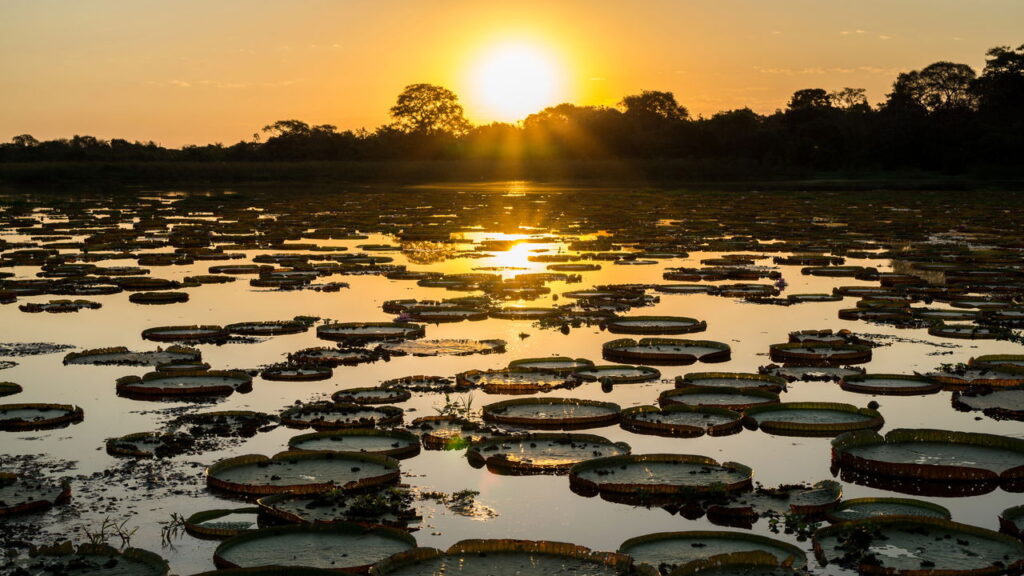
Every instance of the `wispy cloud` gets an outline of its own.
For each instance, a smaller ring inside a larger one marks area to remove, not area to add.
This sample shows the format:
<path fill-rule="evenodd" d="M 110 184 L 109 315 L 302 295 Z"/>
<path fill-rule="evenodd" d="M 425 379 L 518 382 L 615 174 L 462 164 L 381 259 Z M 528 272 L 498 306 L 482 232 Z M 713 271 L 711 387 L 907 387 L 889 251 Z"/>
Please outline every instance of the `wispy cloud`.
<path fill-rule="evenodd" d="M 249 83 L 245 82 L 235 82 L 204 79 L 189 81 L 177 79 L 163 81 L 149 80 L 142 83 L 147 86 L 164 87 L 170 87 L 186 89 L 199 88 L 230 89 L 265 88 L 284 87 L 291 86 L 304 82 L 305 78 L 294 78 L 277 81 Z"/>
<path fill-rule="evenodd" d="M 899 72 L 902 69 L 892 68 L 887 68 L 864 65 L 866 66 L 848 67 L 814 67 L 800 68 L 778 67 L 760 67 L 754 69 L 759 73 L 773 75 L 798 76 L 805 76 L 835 74 L 854 74 L 889 75 Z"/>

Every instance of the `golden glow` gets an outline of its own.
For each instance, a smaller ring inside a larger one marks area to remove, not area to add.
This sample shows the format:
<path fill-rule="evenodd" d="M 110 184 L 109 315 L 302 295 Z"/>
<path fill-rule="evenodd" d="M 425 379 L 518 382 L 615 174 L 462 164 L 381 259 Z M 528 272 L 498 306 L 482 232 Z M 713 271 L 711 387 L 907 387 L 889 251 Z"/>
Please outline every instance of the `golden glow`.
<path fill-rule="evenodd" d="M 532 113 L 558 103 L 561 95 L 561 76 L 563 72 L 555 65 L 554 58 L 538 46 L 524 43 L 508 43 L 496 47 L 484 53 L 475 66 L 473 71 L 475 98 L 479 100 L 484 110 L 493 120 L 511 122 L 520 120 Z"/>

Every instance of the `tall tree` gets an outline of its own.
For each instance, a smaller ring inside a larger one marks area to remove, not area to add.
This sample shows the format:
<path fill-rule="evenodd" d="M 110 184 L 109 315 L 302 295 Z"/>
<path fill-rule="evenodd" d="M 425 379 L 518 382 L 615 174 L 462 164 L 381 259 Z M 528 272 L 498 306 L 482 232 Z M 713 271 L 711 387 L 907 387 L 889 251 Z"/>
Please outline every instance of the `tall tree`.
<path fill-rule="evenodd" d="M 627 115 L 642 118 L 651 118 L 661 120 L 683 120 L 688 118 L 689 114 L 688 110 L 679 104 L 672 92 L 662 91 L 644 90 L 639 94 L 625 96 L 620 103 Z"/>
<path fill-rule="evenodd" d="M 899 74 L 895 82 L 887 104 L 898 105 L 911 105 L 918 106 L 930 112 L 973 109 L 976 103 L 973 87 L 976 79 L 976 72 L 968 65 L 943 61 L 934 63 L 919 71 L 913 71 Z"/>
<path fill-rule="evenodd" d="M 393 127 L 400 132 L 430 136 L 439 135 L 462 136 L 470 130 L 471 126 L 464 116 L 464 111 L 455 93 L 443 87 L 424 83 L 408 85 L 398 96 L 396 104 L 390 110 L 390 114 L 394 121 Z"/>

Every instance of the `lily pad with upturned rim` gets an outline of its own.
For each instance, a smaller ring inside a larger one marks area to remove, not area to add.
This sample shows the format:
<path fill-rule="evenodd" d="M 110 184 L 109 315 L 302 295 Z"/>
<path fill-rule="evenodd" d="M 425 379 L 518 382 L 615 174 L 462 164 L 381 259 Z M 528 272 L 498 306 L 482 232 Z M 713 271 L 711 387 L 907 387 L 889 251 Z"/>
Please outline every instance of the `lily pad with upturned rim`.
<path fill-rule="evenodd" d="M 779 403 L 779 395 L 770 392 L 757 390 L 737 390 L 724 388 L 691 387 L 664 391 L 659 395 L 658 404 L 663 407 L 675 405 L 698 406 L 709 406 L 738 411 L 742 411 L 757 406 L 775 404 Z"/>
<path fill-rule="evenodd" d="M 783 378 L 769 375 L 749 373 L 715 372 L 701 372 L 697 373 L 690 373 L 675 379 L 675 385 L 677 389 L 701 387 L 742 390 L 760 390 L 774 393 L 778 393 L 786 389 L 786 382 Z"/>
<path fill-rule="evenodd" d="M 333 491 L 316 494 L 281 494 L 262 497 L 257 502 L 261 516 L 292 524 L 331 524 L 341 522 L 351 522 L 366 526 L 388 526 L 401 529 L 408 529 L 410 523 L 419 518 L 416 511 L 411 505 L 415 496 L 408 489 L 400 486 L 390 486 L 366 492 L 354 493 Z"/>
<path fill-rule="evenodd" d="M 129 376 L 119 378 L 116 383 L 116 390 L 119 395 L 131 397 L 227 396 L 236 391 L 243 392 L 251 391 L 252 379 L 246 373 L 238 371 L 183 371 L 179 372 L 150 372 L 141 377 Z"/>
<path fill-rule="evenodd" d="M 142 331 L 142 339 L 160 342 L 191 341 L 221 341 L 227 339 L 229 334 L 223 327 L 215 325 L 192 325 L 188 326 L 166 326 L 149 328 Z"/>
<path fill-rule="evenodd" d="M 807 564 L 806 554 L 799 548 L 789 543 L 760 535 L 743 532 L 721 531 L 685 531 L 683 532 L 664 532 L 648 534 L 628 539 L 620 545 L 619 552 L 631 556 L 636 564 L 644 564 L 656 568 L 681 566 L 689 562 L 723 554 L 751 551 L 761 551 L 771 554 L 781 563 L 786 563 L 797 568 L 806 568 Z"/>
<path fill-rule="evenodd" d="M 580 358 L 572 359 L 574 358 L 559 356 L 551 356 L 553 357 L 531 358 L 519 359 L 509 362 L 507 370 L 519 371 L 549 372 L 562 375 L 572 373 L 576 371 L 593 367 L 594 363 L 588 359 Z"/>
<path fill-rule="evenodd" d="M 653 406 L 641 406 L 628 408 L 622 411 L 621 427 L 635 433 L 672 437 L 691 438 L 707 434 L 711 436 L 723 436 L 737 433 L 742 430 L 742 414 L 729 409 L 708 406 L 669 405 L 661 408 Z"/>
<path fill-rule="evenodd" d="M 537 433 L 487 439 L 471 444 L 466 453 L 469 463 L 475 467 L 486 466 L 492 472 L 499 474 L 519 475 L 534 474 L 564 474 L 577 463 L 599 457 L 629 454 L 631 449 L 628 444 L 621 442 L 612 442 L 603 437 L 589 434 L 561 433 Z"/>
<path fill-rule="evenodd" d="M 861 374 L 842 377 L 839 383 L 840 387 L 844 390 L 858 393 L 884 395 L 921 395 L 937 393 L 942 390 L 942 384 L 926 377 L 915 375 L 881 374 Z"/>
<path fill-rule="evenodd" d="M 420 438 L 415 434 L 401 430 L 385 430 L 358 428 L 336 430 L 298 435 L 288 439 L 289 450 L 327 452 L 351 452 L 379 454 L 399 459 L 412 457 L 420 453 Z"/>
<path fill-rule="evenodd" d="M 872 350 L 870 346 L 850 344 L 835 344 L 831 345 L 795 343 L 786 343 L 782 344 L 771 344 L 770 349 L 770 358 L 776 362 L 810 362 L 825 363 L 830 365 L 843 364 L 858 364 L 870 361 L 872 356 Z"/>
<path fill-rule="evenodd" d="M 950 511 L 944 507 L 930 502 L 903 498 L 869 498 L 845 499 L 834 509 L 827 514 L 828 520 L 832 522 L 842 522 L 867 518 L 887 516 L 921 516 L 938 518 L 947 520 L 951 519 Z"/>
<path fill-rule="evenodd" d="M 252 507 L 233 509 L 219 509 L 207 510 L 195 513 L 184 520 L 184 529 L 192 536 L 203 539 L 215 539 L 220 540 L 232 537 L 246 531 L 256 529 L 258 525 L 257 519 L 259 508 Z"/>
<path fill-rule="evenodd" d="M 638 341 L 626 338 L 606 342 L 602 347 L 604 358 L 618 362 L 635 362 L 643 364 L 669 364 L 684 365 L 696 362 L 720 362 L 730 360 L 731 350 L 728 345 L 720 342 L 697 340 L 657 338 L 645 338 Z"/>
<path fill-rule="evenodd" d="M 619 317 L 609 321 L 606 325 L 608 332 L 619 334 L 683 334 L 701 332 L 707 329 L 707 322 L 692 318 L 677 316 L 632 316 L 630 317 Z"/>
<path fill-rule="evenodd" d="M 618 423 L 620 416 L 620 406 L 613 403 L 571 398 L 526 398 L 502 401 L 483 406 L 483 419 L 489 422 L 530 428 L 551 429 L 577 429 L 601 427 Z"/>
<path fill-rule="evenodd" d="M 411 391 L 395 388 L 371 387 L 358 387 L 339 390 L 333 393 L 331 397 L 333 402 L 338 403 L 347 403 L 365 405 L 390 404 L 403 402 L 411 398 Z"/>
<path fill-rule="evenodd" d="M 504 369 L 483 371 L 479 370 L 472 370 L 456 374 L 456 382 L 459 387 L 466 388 L 481 388 L 484 392 L 494 394 L 530 394 L 560 388 L 569 388 L 577 383 L 566 374 L 560 374 L 553 372 L 536 370 L 508 368 Z"/>
<path fill-rule="evenodd" d="M 317 327 L 316 336 L 321 339 L 342 342 L 355 343 L 359 342 L 397 340 L 422 338 L 425 334 L 425 329 L 422 325 L 405 323 L 385 322 L 354 322 L 348 323 L 325 324 Z"/>
<path fill-rule="evenodd" d="M 574 378 L 587 382 L 598 382 L 610 384 L 622 384 L 648 382 L 661 378 L 661 372 L 655 368 L 644 366 L 618 365 L 598 365 L 576 371 L 571 374 Z"/>
<path fill-rule="evenodd" d="M 321 429 L 384 427 L 401 424 L 403 414 L 402 409 L 391 406 L 366 406 L 355 404 L 343 404 L 328 402 L 316 402 L 299 405 L 289 408 L 282 412 L 280 416 L 283 424 L 294 427 Z"/>
<path fill-rule="evenodd" d="M 80 407 L 72 405 L 44 403 L 17 403 L 13 404 L 0 404 L 0 431 L 20 431 L 43 430 L 63 427 L 83 421 L 84 415 L 83 411 Z"/>
<path fill-rule="evenodd" d="M 207 486 L 237 494 L 252 496 L 285 493 L 309 494 L 335 490 L 357 491 L 397 482 L 400 476 L 398 460 L 376 454 L 291 451 L 281 453 L 269 458 L 262 455 L 245 455 L 222 460 L 206 469 Z"/>
<path fill-rule="evenodd" d="M 791 436 L 832 436 L 855 430 L 876 430 L 884 426 L 884 419 L 877 411 L 867 408 L 859 408 L 850 404 L 826 402 L 787 402 L 763 406 L 757 406 L 746 409 L 744 413 L 744 424 L 772 434 Z"/>
<path fill-rule="evenodd" d="M 585 495 L 595 495 L 599 493 L 616 493 L 631 496 L 686 496 L 710 493 L 726 493 L 746 490 L 751 487 L 752 470 L 748 467 L 734 462 L 719 463 L 715 460 L 704 456 L 680 454 L 644 454 L 606 457 L 589 460 L 573 466 L 569 473 L 570 487 L 573 491 Z"/>

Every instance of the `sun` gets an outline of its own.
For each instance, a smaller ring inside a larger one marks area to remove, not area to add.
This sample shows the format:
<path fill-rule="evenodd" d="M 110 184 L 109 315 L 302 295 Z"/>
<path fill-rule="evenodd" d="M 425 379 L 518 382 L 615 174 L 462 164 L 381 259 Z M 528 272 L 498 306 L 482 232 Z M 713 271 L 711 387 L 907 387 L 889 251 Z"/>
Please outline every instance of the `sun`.
<path fill-rule="evenodd" d="M 499 45 L 484 53 L 475 66 L 473 74 L 476 96 L 489 119 L 508 122 L 518 121 L 530 114 L 557 103 L 560 93 L 559 73 L 553 57 L 537 46 L 519 43 Z"/>

